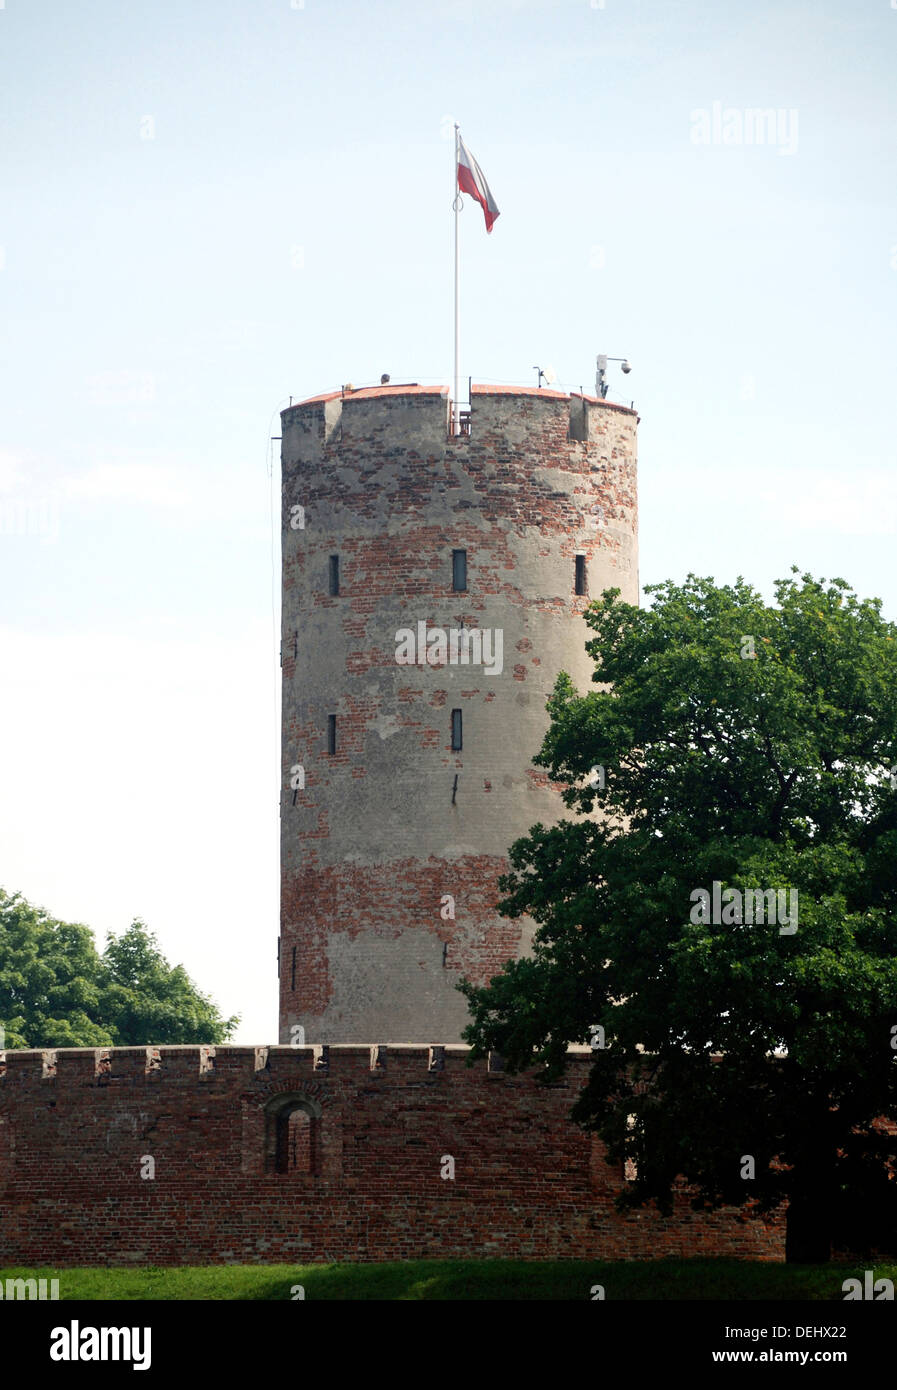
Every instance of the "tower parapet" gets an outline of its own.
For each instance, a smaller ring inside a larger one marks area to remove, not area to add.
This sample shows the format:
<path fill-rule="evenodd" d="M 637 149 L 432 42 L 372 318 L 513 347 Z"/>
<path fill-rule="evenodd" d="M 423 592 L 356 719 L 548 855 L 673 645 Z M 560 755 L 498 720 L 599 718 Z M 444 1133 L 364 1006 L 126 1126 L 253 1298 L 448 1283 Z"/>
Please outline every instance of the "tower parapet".
<path fill-rule="evenodd" d="M 601 400 L 547 389 L 472 386 L 468 433 L 452 436 L 448 388 L 393 386 L 329 393 L 282 412 L 283 538 L 282 913 L 280 951 L 281 1040 L 288 1043 L 300 1027 L 309 1043 L 456 1040 L 466 1021 L 466 1003 L 454 986 L 463 975 L 481 984 L 530 947 L 533 923 L 504 919 L 495 911 L 510 844 L 538 821 L 553 825 L 565 811 L 558 792 L 532 763 L 548 725 L 545 703 L 562 668 L 584 689 L 591 677 L 582 612 L 607 587 L 619 587 L 625 600 L 637 603 L 636 412 Z"/>

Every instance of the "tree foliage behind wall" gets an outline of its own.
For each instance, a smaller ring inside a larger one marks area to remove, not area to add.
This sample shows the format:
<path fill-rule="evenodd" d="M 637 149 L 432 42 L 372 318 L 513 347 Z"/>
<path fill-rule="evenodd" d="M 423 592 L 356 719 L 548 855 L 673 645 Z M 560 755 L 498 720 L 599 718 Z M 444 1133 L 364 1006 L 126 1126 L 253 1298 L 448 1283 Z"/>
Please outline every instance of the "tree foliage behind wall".
<path fill-rule="evenodd" d="M 239 1018 L 223 1018 L 216 1004 L 199 990 L 181 965 L 170 966 L 146 925 L 137 919 L 119 938 L 109 933 L 105 950 L 99 954 L 91 929 L 83 925 L 63 922 L 27 902 L 20 894 L 9 894 L 0 887 L 0 1019 L 7 1048 L 70 1047 L 224 1043 L 232 1036 Z"/>

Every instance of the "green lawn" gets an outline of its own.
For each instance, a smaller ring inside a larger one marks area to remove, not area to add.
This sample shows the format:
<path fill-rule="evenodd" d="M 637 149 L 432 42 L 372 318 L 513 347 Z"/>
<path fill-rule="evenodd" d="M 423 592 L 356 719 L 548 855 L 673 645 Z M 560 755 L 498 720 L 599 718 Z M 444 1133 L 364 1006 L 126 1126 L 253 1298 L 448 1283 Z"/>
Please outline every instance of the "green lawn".
<path fill-rule="evenodd" d="M 842 1281 L 851 1275 L 862 1279 L 864 1268 L 874 1268 L 876 1279 L 885 1275 L 897 1283 L 897 1265 L 790 1265 L 720 1259 L 668 1260 L 635 1262 L 563 1261 L 416 1261 L 385 1263 L 243 1266 L 234 1265 L 162 1268 L 0 1269 L 0 1278 L 59 1278 L 60 1300 L 292 1300 L 293 1285 L 303 1286 L 306 1300 L 590 1300 L 592 1285 L 603 1284 L 606 1300 L 843 1300 Z"/>

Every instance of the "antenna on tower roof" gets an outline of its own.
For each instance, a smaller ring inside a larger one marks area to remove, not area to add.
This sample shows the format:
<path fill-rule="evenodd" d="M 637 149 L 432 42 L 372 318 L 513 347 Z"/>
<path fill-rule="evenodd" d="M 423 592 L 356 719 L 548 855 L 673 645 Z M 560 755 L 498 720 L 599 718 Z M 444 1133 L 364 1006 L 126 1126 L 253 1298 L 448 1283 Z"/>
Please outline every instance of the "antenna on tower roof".
<path fill-rule="evenodd" d="M 621 371 L 625 374 L 629 374 L 632 369 L 628 359 L 611 357 L 600 353 L 597 357 L 596 388 L 596 393 L 602 400 L 607 397 L 609 386 L 607 379 L 607 365 L 609 361 L 621 362 Z"/>

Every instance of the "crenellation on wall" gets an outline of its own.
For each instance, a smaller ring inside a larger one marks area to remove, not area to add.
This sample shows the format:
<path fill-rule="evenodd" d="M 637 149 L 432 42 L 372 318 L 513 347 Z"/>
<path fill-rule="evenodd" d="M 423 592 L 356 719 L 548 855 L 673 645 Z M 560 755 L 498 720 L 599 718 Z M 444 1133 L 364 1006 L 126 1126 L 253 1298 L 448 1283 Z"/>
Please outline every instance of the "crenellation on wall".
<path fill-rule="evenodd" d="M 47 1054 L 44 1054 L 44 1076 L 52 1075 L 58 1085 L 95 1086 L 98 1073 L 96 1050 L 76 1049 L 57 1049 L 53 1054 L 52 1071 L 48 1071 Z M 111 1063 L 111 1049 L 108 1057 Z"/>
<path fill-rule="evenodd" d="M 42 1052 L 8 1053 L 13 1082 L 0 1085 L 0 1260 L 8 1264 L 246 1263 L 342 1259 L 459 1258 L 501 1251 L 518 1258 L 650 1257 L 704 1251 L 780 1259 L 784 1235 L 778 1220 L 745 1223 L 729 1211 L 701 1217 L 689 1211 L 685 1192 L 669 1220 L 647 1211 L 623 1217 L 612 1207 L 621 1174 L 605 1162 L 599 1142 L 570 1123 L 569 1108 L 591 1062 L 589 1048 L 571 1049 L 566 1083 L 545 1087 L 536 1075 L 490 1071 L 485 1059 L 468 1066 L 470 1051 L 461 1044 L 327 1044 L 328 1071 L 315 1070 L 320 1046 L 216 1046 L 214 1072 L 200 1075 L 201 1047 L 159 1047 L 160 1071 L 145 1073 L 145 1049 L 109 1049 L 112 1083 L 103 1086 L 92 1079 L 98 1049 L 58 1049 L 57 1077 L 42 1082 Z M 280 1125 L 298 1106 L 311 1126 L 304 1152 L 307 1170 L 276 1171 Z M 446 1154 L 454 1160 L 454 1178 L 440 1177 Z M 372 1050 L 387 1066 L 372 1072 Z"/>
<path fill-rule="evenodd" d="M 159 1049 L 170 1063 L 157 1084 L 133 1071 L 130 1085 L 117 1091 L 75 1083 L 76 1068 L 59 1072 L 49 1110 L 36 1088 L 0 1097 L 0 1143 L 3 1149 L 4 1222 L 0 1224 L 0 1258 L 7 1262 L 76 1262 L 87 1264 L 295 1261 L 313 1259 L 458 1258 L 500 1250 L 518 1258 L 603 1258 L 619 1255 L 689 1254 L 700 1240 L 717 1253 L 780 1256 L 782 1232 L 776 1222 L 746 1224 L 726 1213 L 669 1219 L 643 1212 L 629 1219 L 612 1210 L 619 1174 L 602 1161 L 598 1143 L 568 1122 L 572 1089 L 589 1065 L 587 1048 L 570 1057 L 570 1086 L 545 1088 L 532 1076 L 487 1072 L 484 1061 L 467 1067 L 468 1049 L 454 1045 L 390 1045 L 385 1070 L 370 1072 L 371 1047 L 330 1044 L 330 1073 L 314 1073 L 314 1048 L 269 1048 L 267 1069 L 257 1070 L 255 1048 L 217 1048 L 216 1062 L 228 1062 L 209 1085 L 199 1075 L 199 1049 Z M 314 1125 L 311 1172 L 274 1172 L 274 1119 L 294 1105 L 304 1106 Z M 456 1176 L 449 1182 L 440 1176 L 445 1155 L 452 1156 Z M 57 1221 L 60 1186 L 67 1205 L 64 1230 Z M 431 1070 L 431 1055 L 444 1047 L 444 1070 Z M 6 1140 L 11 1124 L 15 1133 L 14 1157 Z M 153 1160 L 152 1180 L 139 1174 Z M 113 1074 L 121 1073 L 113 1048 Z"/>

